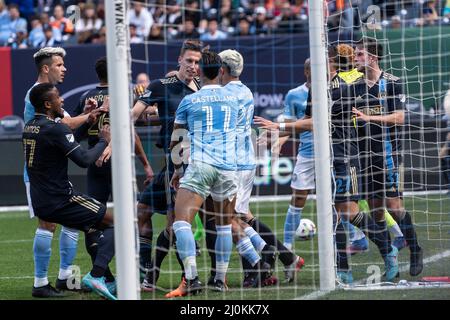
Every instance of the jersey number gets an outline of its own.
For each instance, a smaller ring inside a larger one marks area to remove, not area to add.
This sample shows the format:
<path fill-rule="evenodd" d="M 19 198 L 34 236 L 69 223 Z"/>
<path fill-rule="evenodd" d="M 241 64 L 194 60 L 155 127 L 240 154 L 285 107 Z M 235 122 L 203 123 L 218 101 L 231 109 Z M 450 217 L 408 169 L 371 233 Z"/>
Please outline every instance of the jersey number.
<path fill-rule="evenodd" d="M 34 157 L 36 142 L 36 140 L 32 139 L 23 139 L 24 148 L 25 156 L 25 160 L 28 158 L 28 167 L 32 167 Z M 28 157 L 27 156 L 27 151 L 29 145 L 29 150 Z"/>
<path fill-rule="evenodd" d="M 201 110 L 206 112 L 206 131 L 210 133 L 213 129 L 213 111 L 211 106 L 203 106 Z M 229 130 L 230 121 L 231 117 L 231 110 L 229 106 L 221 106 L 221 111 L 225 113 L 224 120 L 224 132 L 228 132 Z"/>

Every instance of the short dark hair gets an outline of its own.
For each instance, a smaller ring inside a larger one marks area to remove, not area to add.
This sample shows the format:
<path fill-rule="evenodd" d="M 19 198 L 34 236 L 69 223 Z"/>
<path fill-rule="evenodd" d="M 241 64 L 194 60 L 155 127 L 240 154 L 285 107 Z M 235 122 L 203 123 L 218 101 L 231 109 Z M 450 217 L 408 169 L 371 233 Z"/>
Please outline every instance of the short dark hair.
<path fill-rule="evenodd" d="M 365 48 L 366 51 L 370 54 L 374 56 L 378 57 L 379 61 L 382 58 L 383 54 L 383 47 L 375 38 L 367 37 L 365 36 L 356 42 L 356 46 L 362 48 L 360 47 Z"/>
<path fill-rule="evenodd" d="M 102 81 L 106 81 L 108 80 L 107 67 L 107 60 L 106 56 L 105 56 L 98 59 L 95 64 L 95 69 L 99 80 Z"/>
<path fill-rule="evenodd" d="M 214 52 L 210 51 L 204 51 L 206 52 L 202 52 L 202 57 L 200 63 L 200 67 L 204 75 L 210 80 L 212 80 L 216 78 L 222 65 L 222 60 L 218 54 Z"/>
<path fill-rule="evenodd" d="M 186 39 L 183 43 L 180 52 L 180 56 L 183 56 L 184 53 L 189 50 L 198 52 L 202 52 L 203 50 L 203 42 L 202 42 L 198 40 L 190 39 Z"/>
<path fill-rule="evenodd" d="M 30 92 L 29 97 L 31 103 L 34 107 L 37 112 L 41 113 L 45 113 L 45 103 L 46 101 L 50 101 L 50 91 L 52 91 L 55 87 L 53 84 L 49 83 L 40 83 L 32 88 Z"/>

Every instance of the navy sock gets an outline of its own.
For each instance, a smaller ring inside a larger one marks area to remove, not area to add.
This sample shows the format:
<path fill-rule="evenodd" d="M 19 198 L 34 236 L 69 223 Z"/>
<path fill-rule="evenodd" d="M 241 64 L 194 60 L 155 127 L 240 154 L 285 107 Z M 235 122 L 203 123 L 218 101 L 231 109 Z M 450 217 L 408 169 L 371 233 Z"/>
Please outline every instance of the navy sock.
<path fill-rule="evenodd" d="M 389 240 L 387 236 L 387 230 L 382 230 L 375 222 L 370 216 L 360 211 L 351 221 L 352 224 L 368 234 L 369 239 L 376 244 L 383 258 L 384 257 L 391 252 L 392 248 L 389 244 Z"/>
<path fill-rule="evenodd" d="M 115 251 L 114 244 L 114 228 L 110 227 L 103 230 L 102 235 L 99 237 L 97 254 L 95 258 L 93 270 L 94 274 L 91 273 L 92 276 L 104 276 L 110 262 L 114 256 Z"/>
<path fill-rule="evenodd" d="M 212 276 L 215 276 L 216 272 L 216 262 L 215 245 L 217 234 L 215 223 L 215 219 L 213 218 L 208 220 L 207 220 L 205 225 L 206 237 L 206 244 L 209 256 L 210 256 L 211 264 L 211 272 L 210 272 Z"/>
<path fill-rule="evenodd" d="M 406 210 L 405 213 L 404 217 L 399 223 L 400 228 L 405 237 L 405 239 L 407 242 L 410 248 L 411 252 L 416 252 L 420 250 L 421 249 L 418 243 L 418 242 L 414 226 L 413 225 L 411 215 Z"/>
<path fill-rule="evenodd" d="M 348 256 L 346 251 L 347 241 L 347 237 L 346 232 L 344 226 L 340 221 L 336 228 L 336 234 L 335 238 L 337 251 L 336 253 L 337 257 L 336 262 L 337 260 L 337 270 L 340 271 L 348 271 L 349 269 L 348 260 Z"/>

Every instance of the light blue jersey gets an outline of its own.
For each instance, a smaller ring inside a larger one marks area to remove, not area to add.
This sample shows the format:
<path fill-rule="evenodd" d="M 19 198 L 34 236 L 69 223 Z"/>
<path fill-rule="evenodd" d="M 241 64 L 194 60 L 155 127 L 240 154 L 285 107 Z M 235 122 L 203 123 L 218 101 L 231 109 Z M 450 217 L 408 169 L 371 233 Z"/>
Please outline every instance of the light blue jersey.
<path fill-rule="evenodd" d="M 24 114 L 24 122 L 26 123 L 33 119 L 35 115 L 35 109 L 33 105 L 31 104 L 29 96 L 32 89 L 32 88 L 38 84 L 40 83 L 36 82 L 28 91 L 25 97 L 24 103 L 25 101 Z M 24 182 L 29 182 L 29 178 L 25 166 L 24 169 Z"/>
<path fill-rule="evenodd" d="M 298 87 L 290 90 L 287 94 L 284 101 L 285 106 L 284 115 L 286 119 L 296 120 L 301 119 L 305 116 L 305 112 L 307 105 L 308 94 L 309 90 L 306 83 Z M 303 157 L 310 158 L 314 157 L 313 150 L 313 133 L 310 131 L 305 131 L 299 135 L 300 141 L 299 149 L 298 154 Z"/>
<path fill-rule="evenodd" d="M 241 110 L 241 115 L 238 120 L 237 129 L 237 143 L 236 147 L 237 159 L 237 170 L 253 170 L 256 166 L 254 148 L 251 137 L 252 132 L 251 129 L 251 125 L 253 120 L 254 108 L 254 104 L 253 95 L 249 88 L 240 81 L 231 81 L 224 87 L 230 91 L 230 95 L 237 97 L 239 106 Z"/>
<path fill-rule="evenodd" d="M 190 162 L 203 162 L 223 170 L 236 170 L 236 126 L 241 113 L 236 96 L 231 95 L 227 89 L 218 85 L 206 85 L 197 92 L 187 96 L 182 100 L 176 112 L 175 123 L 187 125 L 191 142 L 190 153 Z"/>

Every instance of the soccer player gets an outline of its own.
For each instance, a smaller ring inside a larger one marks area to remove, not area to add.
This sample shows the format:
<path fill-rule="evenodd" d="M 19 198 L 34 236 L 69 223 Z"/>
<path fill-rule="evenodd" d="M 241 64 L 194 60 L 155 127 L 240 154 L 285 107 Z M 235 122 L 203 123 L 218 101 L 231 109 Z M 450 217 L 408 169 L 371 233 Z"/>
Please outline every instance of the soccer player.
<path fill-rule="evenodd" d="M 275 261 L 271 259 L 270 254 L 274 249 L 278 249 L 280 258 L 285 267 L 285 275 L 288 282 L 293 281 L 295 273 L 303 266 L 304 260 L 300 257 L 295 255 L 278 241 L 272 231 L 268 227 L 253 216 L 249 207 L 249 203 L 254 181 L 256 167 L 256 163 L 252 138 L 252 132 L 251 125 L 253 117 L 254 107 L 253 95 L 248 87 L 243 84 L 239 79 L 244 67 L 244 63 L 242 55 L 238 52 L 234 50 L 226 50 L 219 53 L 223 64 L 223 70 L 221 76 L 221 82 L 233 95 L 238 97 L 238 101 L 243 111 L 243 115 L 239 120 L 237 126 L 237 175 L 238 189 L 236 199 L 235 213 L 242 218 L 239 222 L 242 228 L 254 247 L 263 256 L 265 261 L 270 264 L 272 269 Z M 243 287 L 251 286 L 270 285 L 277 279 L 271 278 L 265 278 L 266 274 L 256 272 L 254 269 L 250 272 L 246 272 Z M 250 247 L 250 242 L 245 238 L 241 238 L 237 244 L 238 251 L 243 252 Z M 249 270 L 247 259 L 243 260 L 244 270 Z M 261 232 L 261 236 L 254 228 Z"/>
<path fill-rule="evenodd" d="M 360 72 L 364 72 L 365 76 L 358 93 L 359 103 L 353 110 L 361 124 L 359 132 L 361 138 L 359 144 L 361 154 L 365 156 L 365 161 L 361 161 L 363 168 L 364 175 L 367 179 L 368 191 L 370 206 L 380 216 L 376 218 L 382 225 L 385 205 L 398 222 L 401 230 L 410 249 L 410 275 L 415 276 L 421 273 L 423 269 L 423 252 L 418 242 L 411 216 L 403 206 L 401 181 L 403 163 L 401 154 L 402 148 L 402 126 L 404 122 L 404 104 L 406 99 L 401 86 L 400 79 L 382 70 L 379 65 L 383 48 L 374 38 L 363 37 L 356 45 L 355 56 L 356 66 Z"/>
<path fill-rule="evenodd" d="M 353 124 L 352 113 L 352 108 L 355 104 L 355 84 L 345 84 L 336 77 L 336 68 L 339 64 L 337 50 L 332 45 L 328 49 L 329 65 L 330 91 L 332 103 L 330 112 L 332 129 L 333 173 L 335 178 L 335 205 L 337 216 L 335 217 L 337 256 L 337 278 L 344 283 L 349 284 L 353 282 L 352 272 L 348 264 L 348 258 L 346 248 L 347 236 L 341 220 L 346 219 L 352 224 L 368 233 L 369 239 L 376 244 L 385 262 L 386 276 L 387 281 L 394 279 L 398 272 L 398 250 L 391 245 L 386 231 L 376 224 L 370 216 L 359 211 L 358 205 L 360 184 L 358 176 L 359 168 L 359 162 L 355 128 Z M 309 118 L 288 123 L 274 123 L 259 117 L 255 117 L 255 123 L 265 128 L 279 130 L 294 130 L 299 131 L 312 130 L 311 104 L 308 104 L 305 114 Z"/>
<path fill-rule="evenodd" d="M 174 129 L 188 128 L 191 143 L 189 164 L 185 172 L 180 164 L 176 169 L 170 183 L 178 190 L 175 205 L 175 219 L 173 226 L 177 241 L 177 248 L 185 269 L 186 285 L 185 289 L 187 294 L 195 294 L 201 291 L 201 283 L 198 277 L 195 250 L 195 243 L 191 228 L 191 224 L 194 216 L 199 210 L 206 198 L 211 195 L 214 201 L 215 211 L 219 213 L 216 217 L 217 236 L 216 241 L 216 270 L 215 279 L 216 287 L 224 287 L 226 274 L 232 250 L 232 240 L 231 221 L 233 216 L 237 188 L 235 172 L 236 168 L 236 127 L 238 120 L 242 113 L 235 97 L 226 88 L 219 86 L 219 74 L 222 64 L 220 56 L 213 52 L 206 51 L 202 53 L 200 68 L 200 75 L 202 87 L 198 92 L 188 96 L 183 99 L 176 113 Z M 175 141 L 170 145 L 174 147 L 180 141 Z"/>
<path fill-rule="evenodd" d="M 165 78 L 152 81 L 146 91 L 135 104 L 132 110 L 134 119 L 138 119 L 146 109 L 156 104 L 159 120 L 157 124 L 161 125 L 160 135 L 156 144 L 160 148 L 165 152 L 165 165 L 141 194 L 138 205 L 138 216 L 141 269 L 149 269 L 142 284 L 143 291 L 152 291 L 159 276 L 159 271 L 162 263 L 174 241 L 172 232 L 174 201 L 175 194 L 169 183 L 174 170 L 169 148 L 175 117 L 175 113 L 181 101 L 184 97 L 197 91 L 200 87 L 198 76 L 198 65 L 201 58 L 202 43 L 195 40 L 184 40 L 178 59 L 179 69 L 176 74 Z M 158 235 L 155 251 L 155 260 L 151 262 L 152 238 L 152 226 L 151 217 L 155 212 L 168 215 L 166 228 Z"/>
<path fill-rule="evenodd" d="M 33 246 L 34 264 L 35 268 L 34 273 L 34 283 L 32 291 L 32 296 L 42 298 L 62 296 L 49 282 L 47 276 L 49 263 L 52 250 L 51 243 L 56 228 L 56 224 L 47 222 L 39 218 Z M 28 91 L 25 98 L 24 118 L 25 123 L 34 118 L 35 110 L 33 105 L 30 101 L 29 95 L 32 88 L 41 83 L 50 83 L 55 85 L 63 82 L 67 70 L 64 65 L 65 50 L 61 48 L 46 47 L 41 49 L 33 56 L 38 72 L 38 77 L 36 82 Z M 68 290 L 67 281 L 72 273 L 70 267 L 76 254 L 78 238 L 78 231 L 67 227 L 63 227 L 60 234 L 60 268 L 56 284 L 56 288 L 62 290 Z M 70 117 L 65 111 L 63 116 L 60 120 L 72 129 L 76 128 L 87 122 L 92 122 L 99 113 L 89 115 L 88 112 L 77 117 Z M 29 178 L 25 166 L 24 173 L 24 180 L 26 187 L 28 203 L 31 218 L 34 217 L 32 202 L 31 203 Z"/>
<path fill-rule="evenodd" d="M 109 292 L 104 280 L 105 271 L 114 255 L 114 239 L 113 218 L 112 214 L 106 212 L 106 207 L 96 200 L 75 191 L 68 178 L 68 157 L 80 167 L 86 167 L 95 161 L 106 147 L 110 140 L 109 126 L 105 126 L 101 132 L 98 144 L 86 152 L 75 139 L 73 133 L 67 125 L 55 120 L 64 117 L 64 112 L 62 108 L 63 100 L 55 86 L 50 83 L 42 83 L 33 87 L 29 94 L 30 102 L 35 108 L 36 113 L 33 119 L 27 122 L 23 132 L 23 144 L 27 171 L 29 176 L 31 202 L 35 215 L 46 222 L 61 224 L 66 227 L 87 232 L 91 228 L 103 230 L 103 234 L 98 243 L 98 252 L 93 264 L 92 271 L 83 277 L 82 283 L 99 294 L 109 299 L 117 299 Z"/>
<path fill-rule="evenodd" d="M 87 176 L 87 195 L 97 200 L 106 206 L 108 200 L 112 192 L 111 160 L 109 162 L 111 155 L 111 145 L 109 144 L 105 149 L 97 161 L 88 167 Z M 100 57 L 95 64 L 95 71 L 100 82 L 97 87 L 84 93 L 80 98 L 79 104 L 77 108 L 77 113 L 81 111 L 88 101 L 95 101 L 96 107 L 101 108 L 108 96 L 108 85 L 107 62 L 106 57 Z M 82 126 L 76 131 L 80 137 L 87 137 L 89 148 L 95 147 L 99 140 L 99 134 L 102 127 L 110 124 L 109 112 L 105 112 L 94 123 Z M 149 163 L 138 135 L 135 133 L 135 153 L 141 161 L 146 175 L 146 181 L 143 183 L 149 183 L 153 177 L 153 171 Z M 102 232 L 92 229 L 86 233 L 85 241 L 87 250 L 93 258 L 96 256 L 97 244 Z M 107 284 L 111 293 L 115 294 L 115 279 L 110 270 L 107 268 L 105 276 Z"/>

